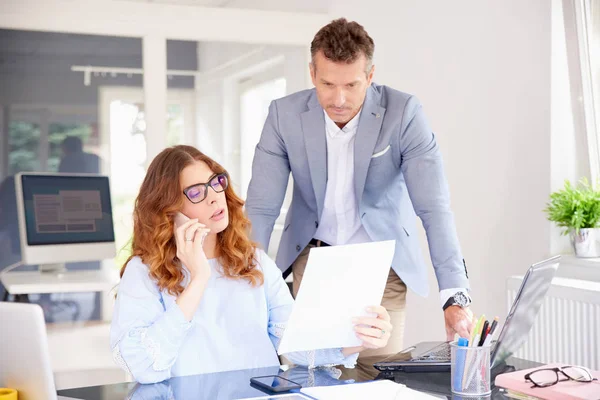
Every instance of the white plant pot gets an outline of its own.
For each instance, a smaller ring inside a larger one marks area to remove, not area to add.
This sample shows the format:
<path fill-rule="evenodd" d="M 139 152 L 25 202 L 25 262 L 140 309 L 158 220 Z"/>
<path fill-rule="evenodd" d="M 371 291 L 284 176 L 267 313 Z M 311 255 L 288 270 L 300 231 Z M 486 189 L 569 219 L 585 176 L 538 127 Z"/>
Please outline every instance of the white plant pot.
<path fill-rule="evenodd" d="M 591 258 L 600 257 L 600 228 L 589 228 L 587 229 L 580 229 L 578 235 L 573 229 L 570 233 L 571 242 L 576 256 L 583 258 Z"/>

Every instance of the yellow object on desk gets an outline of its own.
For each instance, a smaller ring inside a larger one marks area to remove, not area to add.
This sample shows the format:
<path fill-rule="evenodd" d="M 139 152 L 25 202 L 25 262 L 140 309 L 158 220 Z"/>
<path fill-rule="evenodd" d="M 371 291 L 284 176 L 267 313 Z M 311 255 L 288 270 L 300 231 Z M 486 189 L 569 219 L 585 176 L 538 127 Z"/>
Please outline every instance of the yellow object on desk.
<path fill-rule="evenodd" d="M 7 388 L 0 388 L 0 400 L 16 400 L 18 399 L 18 395 L 16 390 Z"/>

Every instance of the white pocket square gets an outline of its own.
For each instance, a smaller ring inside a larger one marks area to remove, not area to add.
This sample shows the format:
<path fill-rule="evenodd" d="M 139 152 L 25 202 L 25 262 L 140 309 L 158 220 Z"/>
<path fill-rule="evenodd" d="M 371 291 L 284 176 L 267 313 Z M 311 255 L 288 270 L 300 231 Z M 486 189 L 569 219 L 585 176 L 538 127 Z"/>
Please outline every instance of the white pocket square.
<path fill-rule="evenodd" d="M 386 148 L 379 152 L 373 154 L 371 158 L 376 158 L 381 156 L 385 154 L 391 147 L 391 145 L 388 145 Z"/>

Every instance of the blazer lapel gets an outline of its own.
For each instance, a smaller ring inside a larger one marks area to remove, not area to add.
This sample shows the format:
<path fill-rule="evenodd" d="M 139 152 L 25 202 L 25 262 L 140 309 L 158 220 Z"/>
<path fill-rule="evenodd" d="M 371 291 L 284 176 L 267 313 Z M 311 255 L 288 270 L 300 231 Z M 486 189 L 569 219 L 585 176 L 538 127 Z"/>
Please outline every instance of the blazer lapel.
<path fill-rule="evenodd" d="M 311 179 L 317 203 L 317 210 L 320 218 L 324 205 L 327 177 L 327 150 L 325 124 L 323 110 L 319 103 L 314 91 L 308 103 L 309 110 L 301 114 L 301 122 Z"/>
<path fill-rule="evenodd" d="M 372 87 L 368 87 L 367 93 L 359 121 L 354 149 L 354 173 L 356 201 L 360 204 L 365 185 L 369 164 L 378 139 L 386 109 L 379 105 L 379 95 Z"/>

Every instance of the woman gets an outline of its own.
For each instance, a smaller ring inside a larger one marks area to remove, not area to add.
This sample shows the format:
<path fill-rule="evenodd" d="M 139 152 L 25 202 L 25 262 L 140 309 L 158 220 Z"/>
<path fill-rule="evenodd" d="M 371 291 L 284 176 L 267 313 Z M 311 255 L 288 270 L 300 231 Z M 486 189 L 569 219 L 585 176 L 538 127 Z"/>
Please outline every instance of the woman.
<path fill-rule="evenodd" d="M 191 146 L 176 146 L 164 150 L 151 163 L 135 204 L 132 255 L 123 267 L 111 329 L 111 346 L 115 360 L 140 383 L 160 382 L 173 376 L 177 376 L 280 365 L 276 351 L 292 308 L 293 300 L 279 270 L 271 259 L 248 238 L 250 224 L 243 211 L 243 202 L 229 185 L 227 172 L 218 164 Z M 391 328 L 387 311 L 381 306 L 372 307 L 378 318 L 357 318 L 355 330 L 364 343 L 360 347 L 285 354 L 294 363 L 311 366 L 330 364 L 354 365 L 359 352 L 365 348 L 380 348 L 386 346 Z M 175 222 L 180 213 L 190 218 L 180 223 Z"/>

